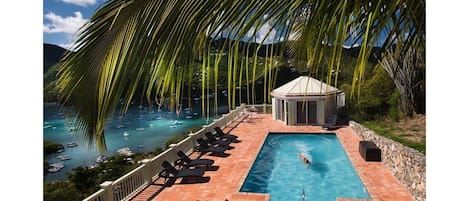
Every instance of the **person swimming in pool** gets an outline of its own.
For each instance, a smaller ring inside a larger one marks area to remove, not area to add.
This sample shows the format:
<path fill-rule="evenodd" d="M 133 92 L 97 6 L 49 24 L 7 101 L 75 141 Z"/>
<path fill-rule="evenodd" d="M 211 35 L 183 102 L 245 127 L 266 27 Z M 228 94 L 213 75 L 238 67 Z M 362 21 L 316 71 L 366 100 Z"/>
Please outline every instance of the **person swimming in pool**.
<path fill-rule="evenodd" d="M 300 159 L 306 164 L 307 164 L 307 168 L 309 168 L 311 164 L 311 162 L 308 158 L 303 155 L 304 154 L 298 153 L 300 154 L 297 154 Z"/>

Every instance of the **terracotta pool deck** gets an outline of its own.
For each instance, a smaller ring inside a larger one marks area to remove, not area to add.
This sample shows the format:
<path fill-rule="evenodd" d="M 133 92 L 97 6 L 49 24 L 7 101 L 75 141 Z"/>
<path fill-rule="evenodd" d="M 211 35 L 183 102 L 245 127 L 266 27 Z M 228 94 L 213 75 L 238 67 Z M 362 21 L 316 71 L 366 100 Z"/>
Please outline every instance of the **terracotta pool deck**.
<path fill-rule="evenodd" d="M 158 179 L 131 199 L 137 201 L 149 200 L 156 201 L 223 201 L 227 200 L 232 201 L 269 201 L 269 194 L 244 193 L 239 191 L 266 137 L 269 132 L 329 132 L 327 131 L 321 131 L 321 127 L 315 126 L 288 126 L 278 121 L 272 119 L 271 114 L 257 114 L 251 121 L 243 121 L 236 125 L 227 126 L 224 131 L 239 136 L 241 142 L 230 144 L 235 148 L 227 151 L 230 155 L 226 157 L 217 157 L 206 154 L 201 157 L 215 160 L 214 166 L 219 169 L 211 171 L 206 171 L 204 175 L 208 181 L 202 183 L 186 182 L 181 183 L 181 179 L 176 180 L 174 184 L 164 186 L 164 179 Z M 373 201 L 410 201 L 414 199 L 411 196 L 397 180 L 392 175 L 381 162 L 367 162 L 362 159 L 358 151 L 358 144 L 361 139 L 350 127 L 344 127 L 337 130 L 331 131 L 336 134 L 344 148 L 361 179 L 366 187 Z M 337 198 L 338 201 L 351 201 L 356 199 Z M 195 153 L 190 156 L 194 159 L 199 153 Z"/>

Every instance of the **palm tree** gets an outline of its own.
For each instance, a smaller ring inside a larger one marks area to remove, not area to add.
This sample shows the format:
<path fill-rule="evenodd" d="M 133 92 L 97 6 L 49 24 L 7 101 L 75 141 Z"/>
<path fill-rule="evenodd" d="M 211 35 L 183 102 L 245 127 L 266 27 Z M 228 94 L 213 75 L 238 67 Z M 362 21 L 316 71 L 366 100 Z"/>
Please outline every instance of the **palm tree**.
<path fill-rule="evenodd" d="M 371 1 L 354 1 L 348 0 L 314 1 L 298 0 L 276 1 L 272 0 L 256 1 L 224 0 L 215 1 L 179 0 L 158 1 L 154 0 L 111 0 L 105 2 L 95 13 L 79 32 L 73 52 L 66 54 L 60 67 L 58 85 L 63 103 L 72 105 L 76 113 L 80 132 L 90 145 L 95 144 L 99 150 L 106 150 L 104 127 L 107 118 L 114 114 L 116 106 L 120 98 L 124 98 L 124 108 L 121 112 L 125 112 L 135 94 L 137 86 L 143 86 L 146 99 L 151 102 L 152 97 L 169 97 L 172 107 L 177 106 L 184 83 L 191 82 L 193 71 L 197 68 L 202 71 L 202 89 L 206 88 L 218 78 L 213 71 L 220 59 L 211 60 L 210 55 L 215 51 L 216 55 L 226 53 L 228 57 L 228 90 L 230 98 L 235 96 L 235 88 L 243 79 L 248 83 L 252 83 L 263 73 L 270 73 L 273 69 L 273 52 L 285 52 L 281 50 L 270 50 L 270 60 L 266 60 L 264 66 L 257 66 L 257 54 L 253 55 L 254 62 L 247 56 L 249 47 L 240 47 L 240 41 L 249 42 L 268 43 L 270 35 L 276 35 L 269 43 L 280 42 L 286 43 L 286 51 L 291 58 L 307 61 L 305 67 L 312 70 L 322 68 L 328 72 L 327 81 L 332 82 L 332 72 L 339 72 L 342 47 L 345 43 L 360 44 L 361 49 L 355 72 L 354 85 L 362 80 L 361 76 L 372 48 L 383 38 L 382 34 L 385 29 L 389 32 L 380 43 L 383 48 L 390 47 L 394 43 L 393 35 L 401 35 L 408 31 L 404 48 L 425 46 L 425 0 Z M 216 46 L 212 45 L 215 39 L 221 37 L 229 38 L 222 45 Z M 267 29 L 269 34 L 259 40 L 255 37 Z M 258 54 L 260 44 L 252 44 Z M 320 66 L 327 57 L 328 66 Z M 390 19 L 400 23 L 389 23 Z M 230 101 L 230 107 L 234 106 L 234 101 Z"/>

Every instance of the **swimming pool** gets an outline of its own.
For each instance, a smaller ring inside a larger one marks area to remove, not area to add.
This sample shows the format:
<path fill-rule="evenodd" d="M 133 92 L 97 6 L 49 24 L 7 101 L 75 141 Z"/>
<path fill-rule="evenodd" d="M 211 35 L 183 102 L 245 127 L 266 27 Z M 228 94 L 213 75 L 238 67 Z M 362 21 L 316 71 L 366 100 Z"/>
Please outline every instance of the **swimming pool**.
<path fill-rule="evenodd" d="M 240 191 L 245 192 L 267 193 L 271 195 L 270 201 L 297 200 L 302 200 L 304 195 L 304 200 L 335 201 L 337 197 L 360 199 L 370 199 L 369 195 L 335 134 L 284 134 L 270 133 L 267 137 Z M 309 167 L 298 156 L 300 153 L 310 160 L 311 163 Z"/>

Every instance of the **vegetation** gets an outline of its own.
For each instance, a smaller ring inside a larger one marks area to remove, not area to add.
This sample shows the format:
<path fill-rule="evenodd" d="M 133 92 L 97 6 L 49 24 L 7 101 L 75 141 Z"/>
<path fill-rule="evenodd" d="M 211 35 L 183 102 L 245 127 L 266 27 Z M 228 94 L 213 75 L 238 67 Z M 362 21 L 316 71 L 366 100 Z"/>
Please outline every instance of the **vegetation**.
<path fill-rule="evenodd" d="M 359 97 L 346 96 L 346 111 L 353 119 L 362 120 L 375 120 L 392 113 L 394 119 L 399 120 L 399 113 L 394 115 L 395 109 L 399 107 L 398 102 L 392 94 L 398 93 L 394 84 L 384 69 L 378 66 L 374 69 L 370 79 L 364 81 L 364 82 L 360 87 L 361 91 Z M 352 88 L 350 84 L 343 84 L 340 88 L 347 94 L 351 94 Z"/>
<path fill-rule="evenodd" d="M 118 155 L 109 157 L 105 162 L 98 163 L 95 167 L 86 167 L 80 166 L 76 168 L 70 173 L 68 175 L 68 181 L 61 181 L 45 182 L 44 187 L 44 201 L 57 201 L 68 200 L 72 201 L 77 200 L 81 200 L 90 195 L 99 189 L 99 185 L 105 181 L 111 181 L 115 180 L 139 166 L 139 163 L 135 162 L 147 158 L 153 157 L 162 152 L 162 148 L 156 148 L 155 151 L 144 154 L 138 153 L 128 157 Z"/>
<path fill-rule="evenodd" d="M 74 184 L 72 182 L 64 181 L 57 181 L 53 182 L 48 182 L 44 183 L 44 192 L 43 196 L 45 201 L 65 201 L 63 200 L 72 201 L 79 201 L 85 198 L 83 194 L 76 189 Z"/>
<path fill-rule="evenodd" d="M 65 147 L 61 144 L 58 144 L 54 142 L 46 140 L 44 140 L 43 144 L 44 154 L 49 154 L 58 152 L 59 150 L 63 150 L 64 148 Z"/>
<path fill-rule="evenodd" d="M 415 114 L 413 118 L 409 118 L 401 109 L 401 96 L 393 80 L 381 65 L 377 64 L 371 72 L 366 73 L 369 78 L 365 80 L 360 87 L 361 91 L 358 97 L 346 96 L 346 106 L 343 112 L 349 114 L 352 119 L 360 122 L 365 126 L 371 129 L 380 135 L 401 143 L 406 146 L 413 148 L 424 154 L 426 149 L 425 128 L 425 116 Z M 340 88 L 347 94 L 350 94 L 352 89 L 351 84 L 343 83 Z M 424 101 L 422 94 L 415 94 L 416 101 L 419 98 Z"/>
<path fill-rule="evenodd" d="M 57 64 L 50 67 L 48 71 L 44 73 L 44 78 L 43 76 L 44 84 L 44 89 L 43 93 L 44 97 L 44 102 L 56 102 L 58 99 L 59 92 L 56 83 L 56 76 L 58 72 L 58 68 L 59 64 Z"/>
<path fill-rule="evenodd" d="M 365 121 L 360 123 L 374 131 L 378 134 L 398 142 L 408 147 L 415 149 L 424 154 L 426 153 L 426 147 L 425 128 L 421 128 L 422 126 L 425 127 L 425 122 L 420 122 L 421 125 L 410 128 L 402 125 L 396 122 L 389 121 L 385 120 L 381 120 L 377 121 Z"/>

